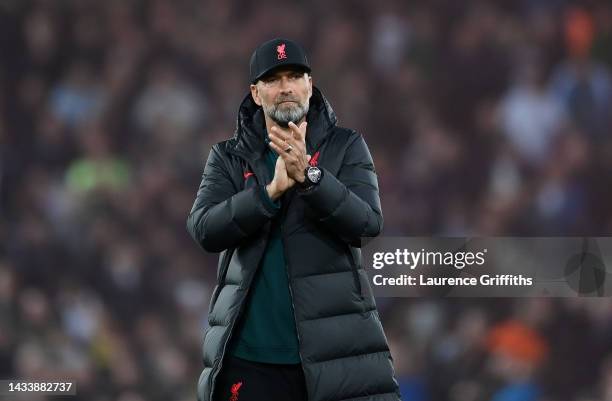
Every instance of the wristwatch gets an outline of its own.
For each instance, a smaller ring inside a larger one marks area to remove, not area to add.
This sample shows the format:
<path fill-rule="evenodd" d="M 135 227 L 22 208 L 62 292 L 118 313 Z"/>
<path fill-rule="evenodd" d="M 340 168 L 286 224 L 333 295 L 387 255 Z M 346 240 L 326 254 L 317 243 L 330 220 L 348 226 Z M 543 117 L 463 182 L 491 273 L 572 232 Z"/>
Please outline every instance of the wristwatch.
<path fill-rule="evenodd" d="M 305 190 L 310 188 L 316 185 L 321 181 L 323 174 L 322 170 L 315 166 L 310 166 L 305 169 L 304 173 L 305 175 L 305 179 L 302 183 L 298 183 L 301 189 Z"/>

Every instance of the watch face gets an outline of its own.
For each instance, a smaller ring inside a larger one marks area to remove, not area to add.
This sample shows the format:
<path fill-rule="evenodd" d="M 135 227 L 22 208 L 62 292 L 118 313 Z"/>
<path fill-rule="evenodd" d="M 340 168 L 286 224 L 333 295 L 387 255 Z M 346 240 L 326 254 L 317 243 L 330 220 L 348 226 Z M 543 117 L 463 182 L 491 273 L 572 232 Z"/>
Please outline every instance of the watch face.
<path fill-rule="evenodd" d="M 319 168 L 315 167 L 310 167 L 307 172 L 308 179 L 313 183 L 315 183 L 315 184 L 319 182 L 321 178 L 321 171 Z"/>

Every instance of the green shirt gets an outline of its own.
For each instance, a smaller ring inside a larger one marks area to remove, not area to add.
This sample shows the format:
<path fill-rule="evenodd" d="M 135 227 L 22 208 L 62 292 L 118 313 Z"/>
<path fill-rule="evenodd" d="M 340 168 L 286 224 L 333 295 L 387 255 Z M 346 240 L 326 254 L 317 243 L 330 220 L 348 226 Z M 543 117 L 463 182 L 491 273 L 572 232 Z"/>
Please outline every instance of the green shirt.
<path fill-rule="evenodd" d="M 286 364 L 300 363 L 299 349 L 291 297 L 281 235 L 280 218 L 279 212 L 272 222 L 270 235 L 263 258 L 252 283 L 243 313 L 231 343 L 229 351 L 231 355 L 248 360 L 267 363 Z M 278 155 L 268 147 L 265 157 L 267 165 L 273 176 Z M 276 208 L 280 208 L 280 201 L 271 201 L 264 186 L 260 186 L 262 198 Z"/>

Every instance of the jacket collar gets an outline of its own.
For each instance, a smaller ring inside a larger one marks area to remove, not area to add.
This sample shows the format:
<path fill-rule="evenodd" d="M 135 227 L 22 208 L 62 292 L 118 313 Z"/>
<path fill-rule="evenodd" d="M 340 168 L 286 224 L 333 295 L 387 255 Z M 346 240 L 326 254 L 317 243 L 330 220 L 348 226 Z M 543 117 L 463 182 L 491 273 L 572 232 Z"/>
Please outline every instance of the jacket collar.
<path fill-rule="evenodd" d="M 266 135 L 265 126 L 265 120 L 262 108 L 255 104 L 250 93 L 248 93 L 240 104 L 235 132 L 232 140 L 233 144 L 230 148 L 231 151 L 249 160 L 256 160 L 262 157 L 267 147 L 265 140 Z M 313 93 L 310 100 L 309 111 L 306 118 L 308 126 L 306 141 L 308 151 L 312 151 L 317 148 L 337 122 L 337 118 L 331 106 L 319 89 L 313 86 Z"/>

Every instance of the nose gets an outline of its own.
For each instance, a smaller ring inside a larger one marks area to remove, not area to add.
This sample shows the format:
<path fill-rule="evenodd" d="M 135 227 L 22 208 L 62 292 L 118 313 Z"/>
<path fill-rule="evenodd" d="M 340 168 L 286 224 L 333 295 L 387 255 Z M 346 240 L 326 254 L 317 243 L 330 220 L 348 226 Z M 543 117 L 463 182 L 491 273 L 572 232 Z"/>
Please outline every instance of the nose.
<path fill-rule="evenodd" d="M 280 79 L 280 91 L 284 94 L 288 94 L 292 93 L 292 88 L 290 83 L 288 77 L 284 76 Z"/>

